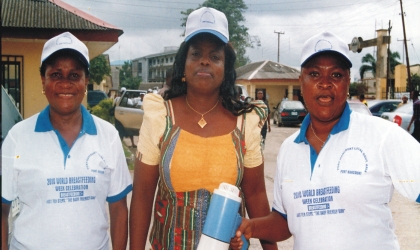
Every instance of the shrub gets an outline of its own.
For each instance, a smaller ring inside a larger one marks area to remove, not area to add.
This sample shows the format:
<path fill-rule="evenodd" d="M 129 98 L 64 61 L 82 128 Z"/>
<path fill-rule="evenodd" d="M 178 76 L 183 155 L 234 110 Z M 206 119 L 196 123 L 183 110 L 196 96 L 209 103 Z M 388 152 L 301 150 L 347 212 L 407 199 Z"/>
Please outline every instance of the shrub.
<path fill-rule="evenodd" d="M 110 115 L 109 109 L 110 110 L 113 106 L 113 100 L 111 99 L 105 99 L 101 101 L 100 101 L 98 105 L 96 105 L 91 109 L 91 113 L 96 116 L 111 123 L 115 122 L 114 121 L 114 117 Z"/>

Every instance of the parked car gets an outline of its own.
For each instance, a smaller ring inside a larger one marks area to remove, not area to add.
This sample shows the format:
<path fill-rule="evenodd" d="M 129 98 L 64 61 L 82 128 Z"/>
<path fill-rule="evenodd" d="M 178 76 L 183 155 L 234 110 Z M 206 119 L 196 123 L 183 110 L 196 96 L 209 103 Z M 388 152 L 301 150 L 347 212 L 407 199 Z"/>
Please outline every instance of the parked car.
<path fill-rule="evenodd" d="M 368 103 L 368 107 L 370 110 L 372 114 L 372 115 L 380 117 L 383 112 L 391 112 L 398 108 L 398 104 L 402 101 L 398 99 L 390 99 L 388 100 L 370 100 L 366 103 Z"/>
<path fill-rule="evenodd" d="M 413 114 L 413 104 L 410 102 L 398 108 L 395 111 L 391 112 L 386 112 L 382 113 L 381 117 L 392 122 L 396 123 L 401 127 L 406 130 L 411 119 Z M 413 133 L 414 128 L 413 124 L 410 129 L 410 134 Z"/>
<path fill-rule="evenodd" d="M 114 113 L 115 117 L 115 126 L 119 133 L 121 138 L 128 135 L 139 135 L 139 130 L 142 124 L 144 112 L 143 108 L 143 104 L 141 95 L 147 94 L 147 91 L 141 90 L 127 90 L 123 92 L 121 97 L 116 100 Z"/>
<path fill-rule="evenodd" d="M 92 107 L 96 105 L 101 101 L 108 98 L 108 97 L 105 92 L 98 90 L 89 90 L 87 94 L 87 102 L 90 107 Z"/>
<path fill-rule="evenodd" d="M 283 125 L 286 125 L 301 124 L 303 120 L 307 113 L 306 109 L 300 101 L 286 100 L 277 104 L 277 106 L 273 108 L 273 122 L 274 124 L 278 124 L 279 127 Z"/>
<path fill-rule="evenodd" d="M 351 110 L 356 112 L 371 116 L 372 116 L 372 114 L 367 106 L 363 103 L 359 101 L 347 101 Z"/>

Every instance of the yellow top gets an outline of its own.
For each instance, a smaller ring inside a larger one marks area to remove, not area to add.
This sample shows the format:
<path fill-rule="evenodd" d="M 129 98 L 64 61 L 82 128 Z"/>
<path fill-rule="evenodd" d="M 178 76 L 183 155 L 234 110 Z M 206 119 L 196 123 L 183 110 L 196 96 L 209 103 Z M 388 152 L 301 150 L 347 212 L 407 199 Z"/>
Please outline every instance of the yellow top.
<path fill-rule="evenodd" d="M 173 155 L 170 172 L 171 180 L 174 190 L 181 192 L 195 190 L 199 188 L 205 188 L 211 192 L 218 187 L 221 182 L 226 182 L 235 185 L 237 177 L 237 165 L 236 152 L 232 142 L 232 137 L 230 134 L 207 138 L 202 137 L 195 135 L 181 129 Z"/>
<path fill-rule="evenodd" d="M 173 152 L 170 164 L 170 176 L 173 187 L 176 192 L 181 192 L 205 188 L 211 192 L 218 187 L 221 182 L 226 182 L 231 184 L 235 184 L 237 177 L 237 157 L 235 148 L 232 139 L 232 133 L 224 135 L 206 138 L 193 134 L 181 129 Z M 142 156 L 141 161 L 146 164 L 151 165 L 158 165 L 161 158 L 161 152 L 159 147 L 160 141 L 165 129 L 167 112 L 162 97 L 156 94 L 147 94 L 144 99 L 143 106 L 145 111 L 138 144 L 138 151 Z M 250 113 L 246 114 L 245 129 L 246 152 L 244 158 L 244 166 L 250 168 L 258 166 L 263 162 L 263 158 L 260 144 L 261 140 L 260 133 L 261 129 L 258 125 L 260 121 L 260 117 L 253 111 Z M 241 128 L 242 116 L 238 116 L 238 128 Z M 172 121 L 175 122 L 174 116 Z"/>

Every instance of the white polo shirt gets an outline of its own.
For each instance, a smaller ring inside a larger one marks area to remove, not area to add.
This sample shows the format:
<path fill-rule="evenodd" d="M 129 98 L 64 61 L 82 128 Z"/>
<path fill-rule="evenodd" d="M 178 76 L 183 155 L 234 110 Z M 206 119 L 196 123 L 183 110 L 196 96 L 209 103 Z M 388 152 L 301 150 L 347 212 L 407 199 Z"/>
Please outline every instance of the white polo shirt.
<path fill-rule="evenodd" d="M 310 121 L 310 116 L 305 117 L 300 130 L 285 140 L 280 149 L 277 161 L 277 171 L 275 179 L 273 209 L 287 217 L 289 229 L 294 238 L 294 249 L 338 249 L 343 250 L 400 249 L 395 233 L 391 210 L 388 206 L 395 188 L 404 196 L 414 201 L 420 202 L 420 144 L 408 133 L 395 124 L 380 118 L 368 116 L 351 111 L 347 105 L 340 120 L 333 129 L 326 144 L 318 155 L 308 142 L 305 135 Z"/>
<path fill-rule="evenodd" d="M 49 105 L 42 112 L 16 124 L 9 132 L 2 146 L 3 173 L 2 180 L 2 203 L 9 203 L 19 196 L 21 207 L 19 216 L 15 221 L 13 237 L 10 243 L 10 249 L 110 249 L 108 230 L 109 225 L 106 207 L 106 201 L 112 203 L 125 197 L 132 190 L 132 184 L 121 142 L 116 129 L 109 123 L 97 117 L 93 116 L 82 106 L 83 123 L 79 136 L 71 147 L 68 146 L 58 131 L 54 130 L 49 119 Z"/>

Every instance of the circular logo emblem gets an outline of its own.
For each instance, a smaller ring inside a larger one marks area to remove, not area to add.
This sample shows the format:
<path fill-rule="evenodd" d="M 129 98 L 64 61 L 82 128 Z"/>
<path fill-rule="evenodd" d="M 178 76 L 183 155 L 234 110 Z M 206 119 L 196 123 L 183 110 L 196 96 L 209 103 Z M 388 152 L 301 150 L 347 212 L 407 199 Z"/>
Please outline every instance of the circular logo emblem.
<path fill-rule="evenodd" d="M 332 50 L 332 45 L 329 41 L 322 39 L 323 40 L 319 40 L 315 45 L 315 52 L 318 52 L 326 50 Z"/>

